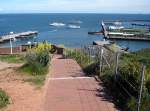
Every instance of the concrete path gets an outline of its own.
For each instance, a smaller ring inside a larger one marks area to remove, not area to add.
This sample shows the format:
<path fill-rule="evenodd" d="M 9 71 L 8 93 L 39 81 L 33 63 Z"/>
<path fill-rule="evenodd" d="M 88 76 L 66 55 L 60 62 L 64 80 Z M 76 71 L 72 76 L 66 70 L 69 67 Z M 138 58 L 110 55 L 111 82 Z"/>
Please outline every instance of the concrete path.
<path fill-rule="evenodd" d="M 92 77 L 87 77 L 83 75 L 85 75 L 80 67 L 77 63 L 77 62 L 71 59 L 61 59 L 61 56 L 56 55 L 52 60 L 51 73 L 51 75 L 48 80 L 47 89 L 45 98 L 44 103 L 44 111 L 119 111 L 114 108 L 114 105 L 109 98 L 105 95 L 103 86 L 98 85 L 101 83 L 96 82 L 96 80 Z"/>

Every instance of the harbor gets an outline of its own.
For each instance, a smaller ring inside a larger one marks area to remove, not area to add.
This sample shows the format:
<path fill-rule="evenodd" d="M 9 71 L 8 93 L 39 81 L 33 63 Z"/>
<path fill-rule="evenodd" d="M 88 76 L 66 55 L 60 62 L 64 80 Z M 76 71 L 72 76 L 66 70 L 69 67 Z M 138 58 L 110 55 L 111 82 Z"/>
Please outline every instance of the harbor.
<path fill-rule="evenodd" d="M 115 15 L 111 16 L 98 14 L 99 15 L 93 14 L 95 15 L 87 14 L 82 15 L 84 16 L 88 16 L 85 18 L 80 15 L 77 15 L 71 14 L 72 18 L 71 19 L 69 15 L 64 15 L 61 17 L 58 13 L 57 16 L 46 14 L 47 15 L 40 15 L 38 16 L 46 18 L 48 19 L 44 19 L 40 18 L 40 20 L 34 19 L 30 19 L 27 21 L 31 21 L 30 26 L 28 23 L 24 22 L 18 23 L 18 21 L 24 21 L 24 18 L 19 17 L 17 16 L 15 21 L 9 26 L 8 22 L 12 20 L 13 16 L 9 17 L 6 17 L 6 19 L 1 26 L 0 37 L 7 35 L 11 35 L 8 33 L 12 31 L 15 33 L 25 32 L 28 31 L 37 31 L 39 32 L 37 36 L 30 36 L 16 39 L 15 42 L 12 38 L 12 46 L 15 47 L 28 43 L 29 41 L 33 43 L 34 42 L 41 42 L 44 40 L 46 40 L 53 44 L 62 44 L 66 46 L 67 47 L 82 48 L 80 47 L 88 44 L 92 44 L 93 41 L 103 40 L 104 38 L 103 33 L 104 35 L 102 28 L 101 23 L 103 20 L 107 28 L 108 25 L 113 26 L 116 21 L 123 23 L 124 26 L 124 22 L 128 22 L 132 26 L 133 23 L 135 23 L 138 25 L 141 24 L 148 24 L 149 16 L 145 15 L 141 16 L 130 15 L 128 19 L 128 15 Z M 113 39 L 113 40 L 117 45 L 130 48 L 130 51 L 141 50 L 139 49 L 150 47 L 149 41 L 140 40 L 120 39 Z M 81 21 L 83 22 L 79 24 L 75 23 L 80 26 L 80 29 L 76 29 L 72 28 L 72 29 L 66 27 L 70 24 L 74 24 L 70 21 Z M 0 42 L 0 47 L 10 47 L 9 39 L 6 41 Z M 49 24 L 52 23 L 56 23 L 54 22 L 63 23 L 67 25 L 63 27 L 50 26 Z M 146 22 L 148 23 L 136 23 L 136 22 L 135 19 L 139 20 L 139 22 L 147 21 Z M 24 15 L 27 19 L 31 17 L 28 15 Z M 133 27 L 137 27 L 144 28 L 141 26 L 135 26 L 133 25 Z M 30 16 L 34 18 L 34 15 Z M 114 19 L 113 16 L 117 16 Z M 59 21 L 57 18 L 61 18 Z M 54 16 L 54 18 L 49 17 Z M 8 26 L 7 27 L 7 28 L 4 27 Z M 113 37 L 112 34 L 111 37 Z"/>
<path fill-rule="evenodd" d="M 131 22 L 124 21 L 126 22 L 121 21 L 123 22 L 117 21 L 102 21 L 101 24 L 104 37 L 104 38 L 109 39 L 124 40 L 131 40 L 146 41 L 150 41 L 150 27 L 149 22 L 147 23 L 138 23 L 142 21 L 136 21 L 136 23 L 129 21 Z"/>
<path fill-rule="evenodd" d="M 2 43 L 6 41 L 10 41 L 12 38 L 14 40 L 20 38 L 26 38 L 30 36 L 32 37 L 38 34 L 38 31 L 26 31 L 28 32 L 23 32 L 14 34 L 13 32 L 8 35 L 1 36 L 0 39 L 0 43 Z"/>

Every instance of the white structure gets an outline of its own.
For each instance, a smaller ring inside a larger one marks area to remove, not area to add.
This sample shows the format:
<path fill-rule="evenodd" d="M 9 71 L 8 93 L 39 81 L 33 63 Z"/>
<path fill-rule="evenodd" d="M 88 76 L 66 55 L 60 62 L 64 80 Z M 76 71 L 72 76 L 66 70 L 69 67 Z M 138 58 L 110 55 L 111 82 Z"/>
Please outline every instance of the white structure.
<path fill-rule="evenodd" d="M 11 55 L 13 53 L 12 50 L 12 39 L 11 41 L 12 38 L 10 36 L 10 43 L 11 53 L 10 51 Z M 15 32 L 10 32 L 10 35 L 13 35 L 14 33 Z"/>

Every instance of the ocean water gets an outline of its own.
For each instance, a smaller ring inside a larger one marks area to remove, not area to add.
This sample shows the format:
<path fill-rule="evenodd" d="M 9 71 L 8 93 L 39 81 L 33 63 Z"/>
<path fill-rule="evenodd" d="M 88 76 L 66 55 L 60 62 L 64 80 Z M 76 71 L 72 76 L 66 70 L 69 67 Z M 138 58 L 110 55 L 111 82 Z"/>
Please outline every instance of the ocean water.
<path fill-rule="evenodd" d="M 93 41 L 98 40 L 102 40 L 104 36 L 96 35 L 88 35 L 88 31 L 97 31 L 101 30 L 101 24 L 100 24 L 102 20 L 150 20 L 150 13 L 149 15 L 143 14 L 60 14 L 56 13 L 58 14 L 0 14 L 0 36 L 3 35 L 7 34 L 12 31 L 16 33 L 19 32 L 28 31 L 30 30 L 35 31 L 35 30 L 39 32 L 38 36 L 35 38 L 27 38 L 22 40 L 18 40 L 14 42 L 13 43 L 13 47 L 14 46 L 27 43 L 29 41 L 37 41 L 39 42 L 45 40 L 49 41 L 50 43 L 57 44 L 62 44 L 68 47 L 81 47 L 85 45 L 92 44 Z M 125 47 L 129 47 L 131 51 L 140 50 L 138 49 L 146 48 L 150 48 L 150 42 L 142 41 L 117 40 L 116 43 L 121 46 Z M 79 29 L 72 29 L 65 27 L 55 27 L 48 25 L 51 23 L 56 22 L 60 22 L 66 24 L 68 24 L 73 21 L 81 21 L 83 22 L 79 24 L 81 28 Z M 9 46 L 9 42 L 7 42 L 3 44 L 0 44 L 1 47 L 8 46 Z"/>

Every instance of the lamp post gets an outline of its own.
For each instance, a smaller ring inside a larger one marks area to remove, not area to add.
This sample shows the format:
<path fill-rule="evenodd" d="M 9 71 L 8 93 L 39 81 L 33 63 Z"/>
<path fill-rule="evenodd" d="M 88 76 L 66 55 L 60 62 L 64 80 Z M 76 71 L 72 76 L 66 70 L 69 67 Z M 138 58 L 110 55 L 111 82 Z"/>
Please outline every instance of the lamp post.
<path fill-rule="evenodd" d="M 32 46 L 30 45 L 32 45 L 31 41 L 28 41 L 27 43 L 31 49 Z"/>
<path fill-rule="evenodd" d="M 10 44 L 11 52 L 10 52 L 12 55 L 12 43 L 11 38 L 12 40 L 11 36 L 10 36 Z M 10 32 L 10 35 L 11 35 L 13 35 L 14 33 L 15 32 Z"/>

